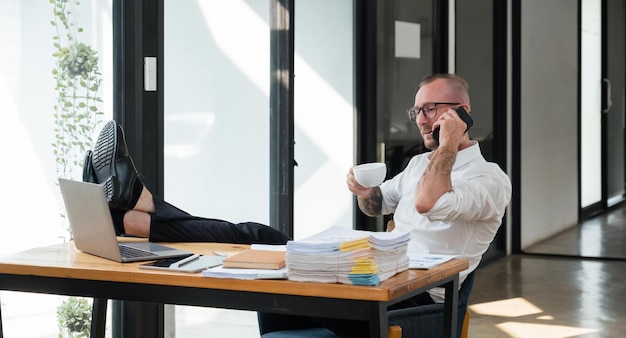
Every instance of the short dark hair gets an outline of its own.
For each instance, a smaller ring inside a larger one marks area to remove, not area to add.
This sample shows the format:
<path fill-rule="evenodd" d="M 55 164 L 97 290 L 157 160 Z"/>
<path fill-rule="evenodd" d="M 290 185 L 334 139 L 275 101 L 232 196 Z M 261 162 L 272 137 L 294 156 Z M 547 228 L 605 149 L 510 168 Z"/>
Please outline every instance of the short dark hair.
<path fill-rule="evenodd" d="M 448 82 L 457 84 L 462 86 L 465 91 L 469 93 L 469 86 L 467 81 L 461 76 L 456 74 L 446 73 L 437 73 L 439 74 L 434 74 L 426 77 L 420 82 L 419 87 L 421 87 L 434 81 L 440 79 L 444 79 Z"/>
<path fill-rule="evenodd" d="M 461 76 L 457 74 L 447 73 L 438 73 L 426 77 L 420 82 L 419 87 L 420 88 L 425 85 L 429 84 L 437 80 L 442 79 L 446 82 L 447 87 L 456 95 L 458 95 L 458 99 L 468 104 L 470 103 L 469 94 L 469 86 L 467 81 Z"/>

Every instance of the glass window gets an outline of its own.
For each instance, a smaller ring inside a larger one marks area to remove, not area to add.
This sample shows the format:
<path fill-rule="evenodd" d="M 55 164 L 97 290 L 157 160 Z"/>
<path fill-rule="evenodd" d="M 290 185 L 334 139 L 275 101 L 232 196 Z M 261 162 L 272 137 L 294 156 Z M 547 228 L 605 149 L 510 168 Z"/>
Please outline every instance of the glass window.
<path fill-rule="evenodd" d="M 581 96 L 581 129 L 580 152 L 581 174 L 580 207 L 585 208 L 601 201 L 602 195 L 601 150 L 601 121 L 600 117 L 602 104 L 601 81 L 602 77 L 601 68 L 602 63 L 601 56 L 602 47 L 601 34 L 601 1 L 595 0 L 584 0 L 581 4 L 581 72 L 581 87 L 580 92 L 586 94 Z"/>
<path fill-rule="evenodd" d="M 354 29 L 352 0 L 326 0 L 322 1 L 295 1 L 294 109 L 295 120 L 294 133 L 295 143 L 294 156 L 298 165 L 294 170 L 294 235 L 296 239 L 307 237 L 331 226 L 353 227 L 353 196 L 346 187 L 346 175 L 354 160 L 354 50 L 353 43 Z"/>
<path fill-rule="evenodd" d="M 194 214 L 237 222 L 250 220 L 269 224 L 269 1 L 165 1 L 165 191 L 168 200 Z M 297 2 L 295 17 L 298 23 L 295 32 L 295 157 L 298 165 L 295 169 L 295 205 L 294 228 L 296 237 L 302 237 L 332 225 L 352 226 L 352 197 L 345 186 L 345 175 L 353 161 L 353 34 L 352 1 Z M 333 24 L 319 26 L 321 21 Z M 318 217 L 321 209 L 325 217 Z"/>
<path fill-rule="evenodd" d="M 70 138 L 58 139 L 63 121 L 60 125 L 54 114 L 86 113 L 91 105 L 104 114 L 98 120 L 110 119 L 112 115 L 112 52 L 111 3 L 104 0 L 80 1 L 67 1 L 65 9 L 56 9 L 67 16 L 69 29 L 63 28 L 59 16 L 54 16 L 55 2 L 3 0 L 0 9 L 0 101 L 3 120 L 0 138 L 3 164 L 0 168 L 4 192 L 9 194 L 0 205 L 0 211 L 4 216 L 0 239 L 0 255 L 35 247 L 59 243 L 70 239 L 61 198 L 57 183 L 57 176 L 80 179 L 82 174 L 81 168 L 84 151 L 73 144 L 68 148 L 55 148 L 50 144 L 60 144 Z M 3 328 L 5 336 L 55 336 L 59 333 L 56 317 L 56 308 L 64 297 L 6 292 L 0 292 L 2 304 Z M 65 68 L 83 52 L 97 52 L 90 58 L 97 66 L 97 70 L 91 67 Z M 94 126 L 93 121 L 88 123 L 84 121 L 70 121 L 71 126 L 88 125 L 86 136 L 92 137 L 98 133 L 101 124 Z M 76 91 L 71 87 L 66 88 L 66 101 L 59 100 L 60 88 L 55 79 L 64 73 L 68 76 L 60 82 L 65 86 L 75 84 Z M 75 76 L 83 73 L 97 78 L 88 79 L 90 90 L 85 90 Z M 56 55 L 60 47 L 69 56 L 61 65 Z M 79 142 L 90 148 L 91 142 L 81 136 Z M 34 300 L 38 305 L 38 312 L 33 312 L 32 305 Z M 82 98 L 87 94 L 97 97 L 97 100 Z M 66 155 L 68 160 L 66 164 L 57 162 Z M 51 21 L 57 21 L 57 26 L 52 26 Z"/>
<path fill-rule="evenodd" d="M 165 194 L 168 201 L 195 215 L 228 220 L 233 222 L 254 221 L 265 224 L 269 222 L 269 1 L 171 1 L 165 1 L 164 71 L 165 161 Z"/>

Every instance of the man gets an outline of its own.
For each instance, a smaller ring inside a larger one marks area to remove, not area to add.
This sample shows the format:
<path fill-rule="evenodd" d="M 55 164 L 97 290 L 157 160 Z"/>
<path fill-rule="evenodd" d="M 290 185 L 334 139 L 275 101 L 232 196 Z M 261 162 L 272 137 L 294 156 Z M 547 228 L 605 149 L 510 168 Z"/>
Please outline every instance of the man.
<path fill-rule="evenodd" d="M 415 96 L 414 107 L 408 110 L 409 118 L 417 124 L 425 145 L 431 152 L 414 156 L 402 172 L 377 187 L 369 188 L 361 186 L 355 178 L 351 167 L 347 175 L 347 187 L 357 198 L 359 208 L 370 217 L 394 213 L 395 231 L 411 232 L 410 249 L 425 253 L 453 254 L 469 260 L 469 268 L 460 273 L 460 286 L 478 266 L 482 257 L 498 231 L 511 196 L 511 180 L 496 164 L 486 162 L 476 141 L 470 140 L 466 124 L 454 110 L 462 106 L 469 112 L 471 108 L 467 83 L 461 76 L 450 74 L 435 74 L 423 80 Z M 362 323 L 341 322 L 319 318 L 310 318 L 309 321 L 325 327 L 342 337 L 367 337 L 368 327 Z M 444 302 L 444 288 L 436 288 L 394 305 L 389 310 L 402 309 Z M 261 314 L 261 333 L 282 330 L 299 330 L 298 326 L 281 324 L 279 319 Z M 432 316 L 421 321 L 420 336 L 436 336 L 442 329 L 436 325 Z M 462 321 L 471 287 L 471 278 L 459 298 L 459 328 Z M 438 142 L 433 136 L 433 130 L 440 128 Z M 300 327 L 305 328 L 305 319 L 295 317 L 292 321 L 301 320 Z"/>
<path fill-rule="evenodd" d="M 234 224 L 227 221 L 193 216 L 177 208 L 151 193 L 144 185 L 128 152 L 122 128 L 114 121 L 110 121 L 103 128 L 92 150 L 88 152 L 85 158 L 83 172 L 83 181 L 97 183 L 103 186 L 108 201 L 117 235 L 130 235 L 144 237 L 156 242 L 217 242 L 241 244 L 285 244 L 289 239 L 286 235 L 268 226 L 252 222 Z"/>
<path fill-rule="evenodd" d="M 467 82 L 456 74 L 436 74 L 423 80 L 415 97 L 414 107 L 408 110 L 409 118 L 417 124 L 426 148 L 433 151 L 413 157 L 405 169 L 395 177 L 374 188 L 366 188 L 358 184 L 351 168 L 347 176 L 348 189 L 357 196 L 358 205 L 365 214 L 372 216 L 394 213 L 395 230 L 411 232 L 410 248 L 424 253 L 451 254 L 459 255 L 469 260 L 469 269 L 461 273 L 460 282 L 479 265 L 481 258 L 496 235 L 511 197 L 511 180 L 496 164 L 486 162 L 476 141 L 471 141 L 466 130 L 467 126 L 454 109 L 464 107 L 469 113 L 471 109 Z M 443 302 L 443 289 L 438 288 L 429 292 L 436 302 Z M 434 139 L 433 130 L 440 128 L 439 142 Z"/>
<path fill-rule="evenodd" d="M 423 79 L 415 96 L 414 107 L 408 110 L 409 118 L 417 124 L 426 148 L 433 151 L 414 156 L 403 171 L 391 179 L 374 188 L 365 188 L 357 182 L 351 168 L 347 176 L 347 188 L 357 196 L 358 206 L 366 215 L 375 216 L 394 213 L 395 231 L 411 232 L 410 249 L 424 253 L 447 254 L 459 255 L 469 261 L 469 268 L 460 273 L 460 285 L 476 269 L 498 230 L 511 196 L 511 185 L 509 177 L 495 163 L 488 163 L 481 154 L 479 144 L 469 138 L 466 124 L 454 110 L 460 106 L 471 112 L 468 83 L 460 76 L 452 74 L 437 74 Z M 442 303 L 444 299 L 444 288 L 436 288 L 428 291 L 428 297 L 422 295 L 399 304 L 396 308 Z M 468 299 L 460 299 L 460 319 L 463 315 Z M 434 139 L 433 131 L 440 127 L 439 140 Z"/>

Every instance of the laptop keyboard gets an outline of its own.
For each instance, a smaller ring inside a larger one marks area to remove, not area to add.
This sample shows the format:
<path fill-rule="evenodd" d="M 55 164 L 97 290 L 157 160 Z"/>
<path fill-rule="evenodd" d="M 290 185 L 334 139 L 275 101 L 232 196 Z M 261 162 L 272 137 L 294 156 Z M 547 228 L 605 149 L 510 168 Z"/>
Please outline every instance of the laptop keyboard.
<path fill-rule="evenodd" d="M 141 250 L 135 248 L 122 245 L 120 245 L 120 249 L 122 257 L 128 258 L 141 257 L 158 257 L 158 255 L 154 253 Z"/>

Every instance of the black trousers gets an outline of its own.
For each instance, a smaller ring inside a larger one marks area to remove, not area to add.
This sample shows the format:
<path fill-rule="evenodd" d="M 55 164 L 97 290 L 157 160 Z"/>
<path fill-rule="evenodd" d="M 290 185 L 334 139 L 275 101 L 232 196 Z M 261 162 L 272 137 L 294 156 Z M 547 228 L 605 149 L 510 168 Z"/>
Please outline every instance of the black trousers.
<path fill-rule="evenodd" d="M 159 242 L 214 242 L 240 244 L 285 244 L 290 239 L 286 235 L 268 226 L 253 222 L 233 223 L 223 220 L 193 216 L 155 196 L 154 198 L 155 212 L 151 214 L 151 228 L 149 237 L 150 241 Z"/>

